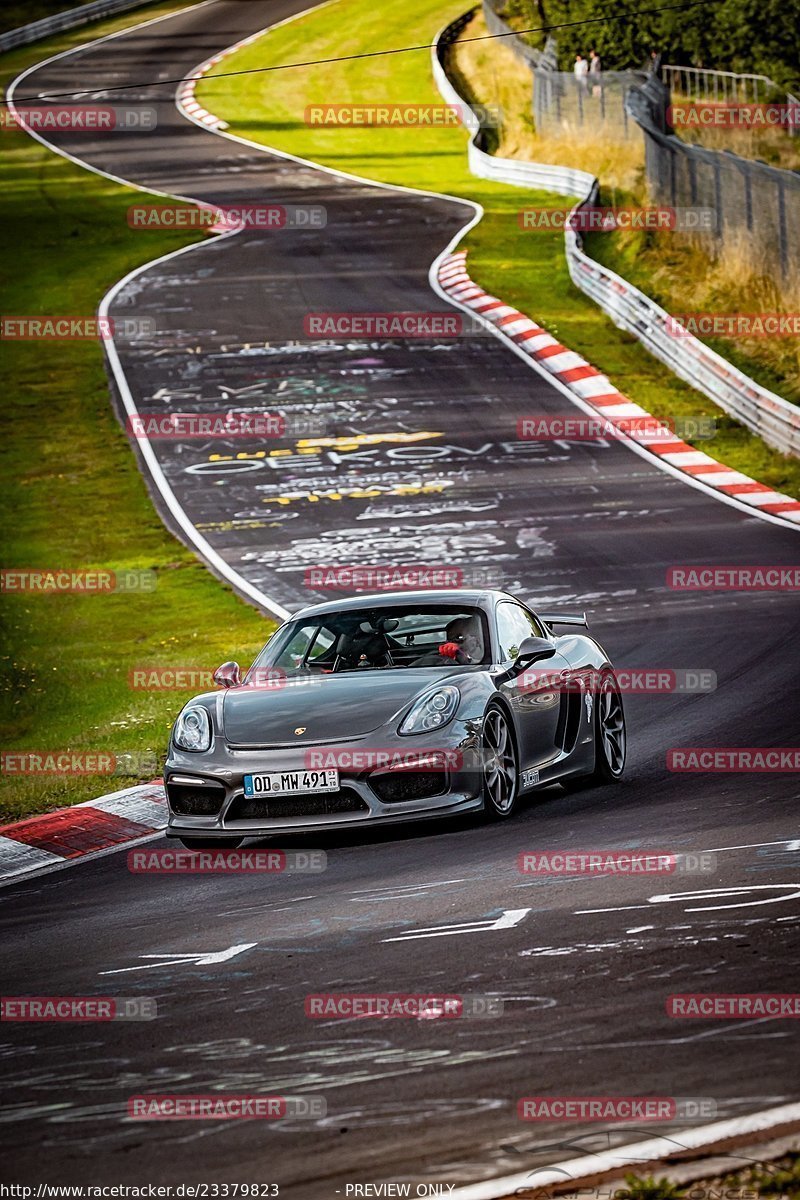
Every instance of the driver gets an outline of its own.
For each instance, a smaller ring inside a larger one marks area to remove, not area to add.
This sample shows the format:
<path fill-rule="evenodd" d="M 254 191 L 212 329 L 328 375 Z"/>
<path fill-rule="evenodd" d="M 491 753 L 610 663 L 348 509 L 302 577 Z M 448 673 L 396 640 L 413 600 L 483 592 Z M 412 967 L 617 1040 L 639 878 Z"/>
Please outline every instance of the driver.
<path fill-rule="evenodd" d="M 448 623 L 445 632 L 446 640 L 434 651 L 430 651 L 413 661 L 413 666 L 454 664 L 463 665 L 482 662 L 483 656 L 483 642 L 479 617 L 457 617 Z"/>

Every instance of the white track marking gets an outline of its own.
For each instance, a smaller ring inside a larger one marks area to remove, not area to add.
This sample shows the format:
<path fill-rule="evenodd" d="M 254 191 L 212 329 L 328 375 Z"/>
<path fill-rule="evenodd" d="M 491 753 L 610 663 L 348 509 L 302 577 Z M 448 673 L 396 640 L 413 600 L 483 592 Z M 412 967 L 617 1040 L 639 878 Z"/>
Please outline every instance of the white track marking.
<path fill-rule="evenodd" d="M 143 438 L 139 443 L 142 456 L 158 491 L 171 514 L 196 552 L 238 591 L 283 621 L 290 616 L 290 612 L 258 589 L 232 568 L 210 545 L 188 518 L 167 480 L 149 441 Z M 231 140 L 335 176 L 382 189 L 446 199 L 471 206 L 471 202 L 450 195 L 376 182 L 326 167 L 212 128 L 193 118 L 175 99 L 175 103 L 182 115 L 200 128 Z M 135 25 L 51 56 L 28 68 L 9 84 L 7 96 L 9 110 L 17 114 L 13 101 L 15 89 L 34 71 L 50 63 L 155 23 L 177 17 L 216 1 L 202 0 L 198 5 Z M 62 157 L 100 176 L 138 191 L 195 204 L 206 203 L 195 198 L 143 186 L 105 171 L 63 150 L 26 126 L 22 126 L 29 135 Z M 104 318 L 113 299 L 129 282 L 150 269 L 182 254 L 200 250 L 216 243 L 204 241 L 186 246 L 150 261 L 133 270 L 109 290 L 101 301 L 98 312 Z M 140 415 L 117 352 L 114 338 L 104 340 L 104 346 L 126 413 L 132 418 Z M 311 7 L 252 35 L 254 39 L 270 29 L 305 16 L 320 6 Z M 246 231 L 244 227 L 219 236 L 224 238 L 237 236 Z M 462 234 L 480 219 L 481 213 L 463 229 Z M 328 5 L 336 0 L 324 0 Z M 196 73 L 197 67 L 187 77 Z"/>
<path fill-rule="evenodd" d="M 783 840 L 714 848 L 710 850 L 703 851 L 700 853 L 715 853 L 730 852 L 744 849 L 757 848 L 763 848 L 773 846 L 783 846 L 788 850 L 795 851 L 800 849 L 800 840 L 792 839 L 781 839 Z"/>
<path fill-rule="evenodd" d="M 428 889 L 465 882 L 465 878 L 437 881 L 428 883 L 393 885 L 358 890 L 349 897 L 349 902 L 371 904 L 386 901 L 392 902 L 401 899 L 423 899 L 427 898 Z"/>
<path fill-rule="evenodd" d="M 531 910 L 526 908 L 515 910 L 505 910 L 499 918 L 459 923 L 448 926 L 426 927 L 420 930 L 411 930 L 406 933 L 393 937 L 381 939 L 385 942 L 398 942 L 492 931 L 511 928 L 517 926 Z"/>
<path fill-rule="evenodd" d="M 222 951 L 216 952 L 205 952 L 141 955 L 140 958 L 159 960 L 136 966 L 100 972 L 99 975 L 110 975 L 178 965 L 193 966 L 201 966 L 217 964 L 228 961 L 250 949 L 254 948 L 258 943 L 244 943 L 234 945 Z"/>
<path fill-rule="evenodd" d="M 545 1188 L 551 1185 L 563 1185 L 567 1179 L 577 1181 L 590 1176 L 614 1172 L 674 1155 L 681 1149 L 696 1150 L 730 1138 L 759 1133 L 800 1120 L 800 1103 L 793 1103 L 755 1113 L 673 1133 L 663 1137 L 655 1137 L 639 1143 L 620 1146 L 598 1154 L 589 1154 L 534 1170 L 460 1188 L 451 1193 L 451 1200 L 503 1200 L 519 1190 Z"/>
<path fill-rule="evenodd" d="M 479 203 L 459 196 L 373 180 L 315 162 L 219 128 L 210 127 L 193 117 L 176 97 L 176 106 L 185 118 L 201 128 L 241 145 L 293 161 L 337 177 L 388 190 L 423 195 L 454 201 L 473 209 L 475 215 L 455 235 L 430 266 L 428 278 L 430 287 L 441 299 L 479 321 L 492 334 L 578 408 L 589 416 L 597 417 L 597 409 L 578 398 L 574 392 L 547 371 L 544 366 L 528 354 L 492 323 L 445 291 L 438 282 L 439 264 L 450 255 L 470 231 L 484 217 L 484 209 Z M 713 488 L 676 468 L 661 457 L 652 454 L 619 429 L 619 440 L 651 465 L 709 496 L 751 517 L 767 521 L 784 529 L 794 529 L 790 523 L 776 515 L 765 513 Z M 286 21 L 267 27 L 245 40 L 251 43 Z M 295 20 L 314 11 L 313 7 L 286 20 Z M 441 29 L 432 42 L 432 53 L 441 35 Z M 219 56 L 228 54 L 226 49 Z M 194 71 L 200 71 L 201 63 Z"/>
<path fill-rule="evenodd" d="M 179 525 L 187 539 L 206 562 L 238 591 L 282 620 L 286 620 L 291 612 L 269 597 L 231 567 L 199 532 L 184 511 L 166 477 L 149 440 L 140 439 L 140 451 L 158 491 L 173 518 Z M 101 317 L 108 316 L 109 307 L 117 295 L 130 281 L 159 264 L 197 249 L 197 245 L 190 245 L 151 261 L 133 270 L 110 289 L 102 299 L 98 312 Z M 126 412 L 132 419 L 140 415 L 117 352 L 113 338 L 105 342 L 106 353 Z"/>
<path fill-rule="evenodd" d="M 82 168 L 121 185 L 146 193 L 172 199 L 180 199 L 192 203 L 196 203 L 191 198 L 172 194 L 140 185 L 130 180 L 119 177 L 101 169 L 75 156 L 51 142 L 25 124 L 24 117 L 15 106 L 13 99 L 16 89 L 30 74 L 56 61 L 149 26 L 194 11 L 217 1 L 215 0 L 200 0 L 197 4 L 181 9 L 176 12 L 149 19 L 137 24 L 80 44 L 39 61 L 25 70 L 10 83 L 6 91 L 6 101 L 9 112 L 15 115 L 21 126 L 30 136 L 56 154 Z"/>
<path fill-rule="evenodd" d="M 237 572 L 214 550 L 189 519 L 167 481 L 149 441 L 143 439 L 140 443 L 143 459 L 166 506 L 197 553 L 236 589 L 282 621 L 291 613 L 251 584 Z M 439 264 L 483 217 L 484 209 L 476 202 L 448 194 L 373 181 L 313 162 L 218 129 L 210 129 L 217 136 L 307 166 L 327 174 L 391 191 L 431 196 L 463 204 L 473 210 L 474 217 L 466 222 L 432 264 L 429 273 L 429 283 L 433 291 L 447 303 L 476 316 L 474 311 L 454 301 L 439 285 L 437 277 Z M 648 452 L 624 434 L 621 440 L 649 463 L 716 499 L 752 516 L 787 528 L 787 523 L 772 515 L 755 510 L 695 480 Z M 201 0 L 196 6 L 143 22 L 59 53 L 33 65 L 13 80 L 6 92 L 9 110 L 16 114 L 13 99 L 16 88 L 27 76 L 43 66 L 102 43 L 215 2 L 211 0 Z M 485 319 L 484 326 L 576 406 L 589 415 L 595 415 L 594 408 L 586 404 Z M 145 187 L 106 172 L 62 150 L 23 124 L 26 132 L 55 153 L 96 174 L 141 192 L 195 202 L 193 198 L 176 195 Z M 127 283 L 153 267 L 184 253 L 200 249 L 212 243 L 200 242 L 160 257 L 132 271 L 110 289 L 101 302 L 98 314 L 106 316 L 111 302 Z M 132 417 L 140 415 L 113 341 L 109 338 L 104 344 L 125 411 Z M 312 6 L 249 37 L 254 41 L 269 29 L 299 19 L 319 6 Z M 209 127 L 193 118 L 179 102 L 176 90 L 176 107 L 187 119 L 208 132 Z M 220 236 L 233 237 L 244 231 L 244 227 Z M 434 53 L 440 34 L 436 34 L 432 48 Z"/>
<path fill-rule="evenodd" d="M 654 904 L 662 904 L 688 902 L 706 899 L 722 899 L 755 892 L 780 890 L 781 894 L 761 899 L 748 900 L 741 903 L 706 905 L 685 908 L 684 912 L 723 911 L 783 902 L 800 896 L 800 883 L 785 883 L 779 884 L 722 887 L 679 893 L 656 894 L 648 898 L 644 904 L 583 910 L 576 910 L 575 915 L 642 910 Z"/>
<path fill-rule="evenodd" d="M 774 892 L 780 890 L 782 894 L 756 900 L 749 900 L 742 903 L 711 905 L 685 908 L 686 912 L 720 911 L 776 903 L 800 897 L 800 883 L 785 883 L 787 884 L 753 885 L 714 888 L 685 893 L 654 895 L 650 902 L 654 904 L 708 899 L 723 899 L 727 897 L 735 897 L 753 892 L 770 891 Z M 790 889 L 786 895 L 786 889 Z"/>
<path fill-rule="evenodd" d="M 153 481 L 169 512 L 199 556 L 238 592 L 283 621 L 291 614 L 288 610 L 254 586 L 236 571 L 216 552 L 188 518 L 167 480 L 149 441 L 141 438 L 138 446 Z M 179 16 L 215 2 L 215 0 L 200 0 L 199 4 L 175 13 L 152 19 L 61 52 L 31 66 L 13 80 L 7 91 L 8 110 L 15 114 L 28 134 L 55 153 L 77 165 L 122 186 L 131 187 L 140 192 L 191 203 L 202 203 L 194 198 L 143 186 L 100 169 L 58 147 L 24 124 L 24 117 L 12 102 L 16 89 L 31 73 L 53 62 L 150 25 Z M 98 315 L 105 317 L 114 298 L 129 282 L 151 268 L 184 254 L 215 244 L 205 241 L 186 246 L 150 261 L 130 272 L 110 289 L 99 303 Z M 103 343 L 125 411 L 132 418 L 140 415 L 120 361 L 113 337 Z M 231 231 L 221 237 L 237 236 L 244 229 Z"/>

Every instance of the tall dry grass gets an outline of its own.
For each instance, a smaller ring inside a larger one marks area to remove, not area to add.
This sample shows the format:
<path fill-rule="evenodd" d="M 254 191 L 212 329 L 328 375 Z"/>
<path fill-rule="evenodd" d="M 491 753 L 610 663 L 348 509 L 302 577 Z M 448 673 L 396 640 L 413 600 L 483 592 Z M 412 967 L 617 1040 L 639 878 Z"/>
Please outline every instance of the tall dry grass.
<path fill-rule="evenodd" d="M 645 235 L 621 230 L 613 234 L 596 234 L 589 244 L 590 251 L 673 312 L 800 313 L 800 263 L 793 264 L 789 278 L 781 278 L 765 269 L 766 255 L 757 241 L 740 233 L 729 233 L 719 241 L 710 235 L 678 236 L 668 232 Z M 570 166 L 589 171 L 600 179 L 603 204 L 650 204 L 644 168 L 644 140 L 638 131 L 627 141 L 618 141 L 601 133 L 587 135 L 583 130 L 566 127 L 559 136 L 537 136 L 531 113 L 531 73 L 501 40 L 456 43 L 452 60 L 460 89 L 473 100 L 500 107 L 504 116 L 491 151 L 502 156 Z M 800 403 L 800 338 L 756 338 L 735 340 L 735 355 L 746 370 L 749 360 L 773 374 L 781 394 Z M 480 13 L 464 30 L 463 37 L 480 37 L 488 32 Z M 598 238 L 612 239 L 599 245 Z"/>
<path fill-rule="evenodd" d="M 492 151 L 500 156 L 568 166 L 589 171 L 611 187 L 630 193 L 644 185 L 644 140 L 639 130 L 633 130 L 629 141 L 621 143 L 606 135 L 566 126 L 558 136 L 540 136 L 535 131 L 531 112 L 532 78 L 530 70 L 500 39 L 474 42 L 458 42 L 453 53 L 453 66 L 466 92 L 483 104 L 500 106 L 502 121 Z M 464 37 L 482 37 L 488 32 L 483 17 L 479 13 L 465 29 Z"/>
<path fill-rule="evenodd" d="M 729 128 L 705 125 L 682 124 L 677 131 L 682 141 L 699 145 L 712 150 L 728 151 L 748 159 L 758 159 L 782 169 L 800 170 L 800 133 L 791 137 L 787 130 L 776 127 L 747 127 L 740 125 Z M 691 105 L 691 100 L 673 92 L 672 105 Z"/>
<path fill-rule="evenodd" d="M 800 313 L 800 275 L 796 271 L 786 281 L 764 271 L 764 255 L 757 243 L 740 233 L 727 233 L 719 243 L 708 237 L 691 237 L 664 256 L 659 249 L 649 248 L 639 259 L 663 305 L 673 311 L 753 314 L 764 313 Z M 777 390 L 788 399 L 800 403 L 800 338 L 788 336 L 739 338 L 729 343 L 739 353 L 773 372 L 778 380 Z"/>

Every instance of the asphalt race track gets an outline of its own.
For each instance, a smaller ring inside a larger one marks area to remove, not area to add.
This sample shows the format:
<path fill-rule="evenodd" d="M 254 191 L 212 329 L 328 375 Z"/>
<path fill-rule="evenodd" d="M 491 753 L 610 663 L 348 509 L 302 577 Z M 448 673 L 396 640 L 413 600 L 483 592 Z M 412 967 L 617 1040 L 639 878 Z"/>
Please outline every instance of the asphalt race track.
<path fill-rule="evenodd" d="M 711 669 L 718 675 L 715 693 L 628 697 L 630 767 L 621 788 L 568 795 L 552 787 L 500 827 L 464 822 L 283 842 L 327 852 L 324 874 L 190 877 L 130 874 L 123 852 L 6 889 L 2 930 L 8 976 L 17 994 L 153 996 L 158 1020 L 82 1026 L 6 1025 L 2 1041 L 10 1099 L 3 1112 L 6 1179 L 68 1183 L 276 1182 L 291 1200 L 328 1200 L 352 1183 L 397 1180 L 459 1184 L 574 1156 L 562 1143 L 589 1131 L 585 1126 L 522 1123 L 515 1114 L 519 1097 L 542 1094 L 712 1097 L 722 1118 L 797 1099 L 796 1037 L 788 1021 L 676 1021 L 665 1014 L 670 992 L 788 992 L 797 978 L 800 875 L 796 777 L 791 774 L 675 774 L 664 767 L 670 746 L 792 746 L 800 724 L 795 666 L 800 610 L 793 594 L 670 592 L 664 579 L 669 564 L 788 564 L 798 561 L 798 533 L 736 510 L 658 469 L 620 444 L 525 443 L 515 438 L 518 417 L 568 411 L 568 402 L 497 340 L 483 335 L 442 341 L 312 343 L 302 334 L 305 314 L 326 311 L 452 311 L 427 285 L 429 264 L 472 214 L 464 203 L 361 185 L 221 138 L 190 123 L 175 110 L 173 86 L 117 94 L 92 90 L 92 100 L 157 105 L 158 129 L 113 137 L 61 132 L 52 140 L 77 158 L 144 187 L 215 203 L 259 202 L 326 207 L 326 229 L 244 233 L 213 240 L 146 270 L 116 296 L 112 316 L 153 317 L 155 333 L 118 343 L 123 368 L 141 413 L 268 405 L 325 419 L 329 437 L 379 435 L 377 440 L 238 461 L 245 444 L 154 442 L 162 468 L 189 518 L 232 568 L 289 610 L 320 597 L 303 584 L 307 566 L 382 562 L 480 565 L 535 606 L 589 609 L 592 628 L 619 666 Z M 84 87 L 180 77 L 211 55 L 306 3 L 218 0 L 40 67 L 17 90 L 16 99 Z M 691 877 L 527 878 L 516 870 L 520 850 L 624 846 L 717 853 L 715 873 Z M 169 1092 L 322 1095 L 329 1115 L 316 1121 L 143 1123 L 124 1119 L 130 1095 Z M 303 1015 L 306 993 L 348 991 L 489 993 L 505 1001 L 502 1017 L 466 1020 L 314 1021 Z M 225 962 L 150 966 L 145 956 L 214 952 L 249 946 Z M 467 922 L 486 926 L 426 937 L 420 931 Z M 488 928 L 510 910 L 515 924 Z"/>

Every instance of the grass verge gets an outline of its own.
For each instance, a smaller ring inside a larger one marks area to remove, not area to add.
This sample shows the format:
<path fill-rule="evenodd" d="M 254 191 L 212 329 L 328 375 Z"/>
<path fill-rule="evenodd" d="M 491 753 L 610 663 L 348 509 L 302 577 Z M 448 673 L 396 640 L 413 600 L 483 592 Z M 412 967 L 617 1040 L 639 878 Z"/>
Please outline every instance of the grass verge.
<path fill-rule="evenodd" d="M 3 774 L 0 778 L 0 816 L 7 820 L 84 800 L 155 775 L 148 759 L 160 761 L 174 714 L 191 693 L 133 691 L 128 672 L 142 665 L 212 668 L 235 653 L 248 661 L 274 626 L 220 584 L 163 526 L 151 503 L 127 439 L 112 412 L 101 347 L 98 342 L 5 342 L 0 363 L 0 384 L 4 401 L 3 498 L 6 520 L 1 563 L 6 568 L 150 570 L 158 582 L 152 593 L 82 595 L 5 594 L 0 683 L 3 697 L 2 744 L 3 750 L 70 750 L 139 756 L 124 761 L 125 775 L 52 776 Z M 5 313 L 92 315 L 107 288 L 135 266 L 194 240 L 183 234 L 151 232 L 143 239 L 127 226 L 126 212 L 134 193 L 60 158 L 17 129 L 2 132 L 0 210 L 3 304 Z M 1 65 L 3 87 L 28 65 L 88 38 L 85 29 L 5 55 Z M 184 6 L 154 4 L 119 19 L 91 27 L 95 37 Z"/>
<path fill-rule="evenodd" d="M 586 241 L 588 252 L 672 312 L 795 313 L 800 309 L 800 265 L 783 281 L 764 270 L 764 259 L 755 240 L 728 232 L 721 244 L 711 235 L 684 235 L 624 231 L 589 236 Z M 508 48 L 494 41 L 459 42 L 457 60 L 464 86 L 483 102 L 501 104 L 506 118 L 497 154 L 590 169 L 601 181 L 603 204 L 640 206 L 649 203 L 644 166 L 644 139 L 633 125 L 628 141 L 618 141 L 593 130 L 588 134 L 577 131 L 546 137 L 536 134 L 532 122 L 530 72 Z M 785 337 L 738 339 L 705 339 L 711 347 L 760 383 L 795 403 L 800 402 L 800 338 Z M 480 37 L 487 30 L 480 14 L 464 30 L 463 37 Z M 785 132 L 773 135 L 791 143 Z"/>
<path fill-rule="evenodd" d="M 561 233 L 523 232 L 516 216 L 523 205 L 553 205 L 553 197 L 476 179 L 467 171 L 466 134 L 458 128 L 385 128 L 306 125 L 304 115 L 307 105 L 390 102 L 441 103 L 431 75 L 429 51 L 423 50 L 391 57 L 331 62 L 309 68 L 203 80 L 197 89 L 201 103 L 228 122 L 233 133 L 369 179 L 445 192 L 480 202 L 486 216 L 466 239 L 470 273 L 479 284 L 542 323 L 565 344 L 601 369 L 631 398 L 659 417 L 675 421 L 709 415 L 717 419 L 716 438 L 698 444 L 732 466 L 787 494 L 800 498 L 800 463 L 776 453 L 691 388 L 677 380 L 630 336 L 621 331 L 569 281 Z M 224 71 L 238 71 L 420 43 L 464 10 L 463 0 L 411 0 L 401 8 L 377 8 L 368 0 L 339 0 L 269 33 L 225 60 Z M 430 246 L 432 260 L 443 244 L 434 237 Z M 506 65 L 499 65 L 496 76 L 504 78 Z"/>
<path fill-rule="evenodd" d="M 735 1197 L 739 1200 L 760 1200 L 767 1197 L 779 1197 L 783 1200 L 800 1200 L 800 1154 L 792 1151 L 772 1161 L 754 1161 L 752 1166 L 689 1184 L 680 1184 L 666 1176 L 657 1178 L 653 1176 L 642 1177 L 631 1173 L 625 1176 L 625 1186 L 614 1190 L 615 1200 L 700 1200 L 709 1200 L 713 1197 Z"/>

